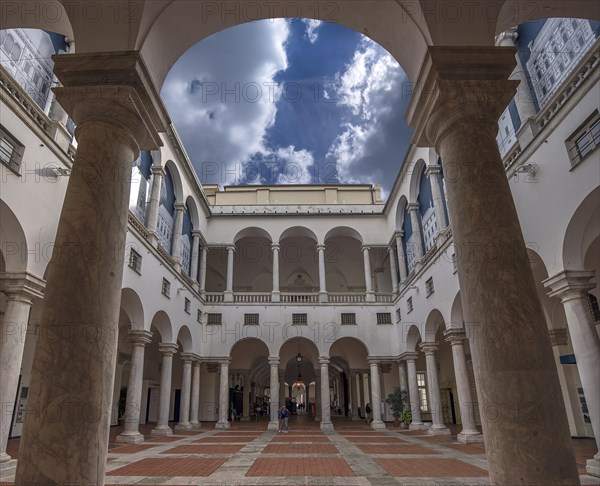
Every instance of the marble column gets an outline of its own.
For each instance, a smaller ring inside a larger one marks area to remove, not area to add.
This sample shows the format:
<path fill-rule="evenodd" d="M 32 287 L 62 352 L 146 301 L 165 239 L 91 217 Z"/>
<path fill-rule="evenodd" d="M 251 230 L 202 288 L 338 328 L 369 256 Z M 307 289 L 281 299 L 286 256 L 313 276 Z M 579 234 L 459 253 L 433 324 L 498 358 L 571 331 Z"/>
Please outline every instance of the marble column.
<path fill-rule="evenodd" d="M 149 203 L 147 221 L 147 225 L 150 235 L 149 241 L 151 242 L 152 246 L 157 247 L 159 239 L 157 234 L 158 216 L 159 218 L 160 199 L 161 189 L 163 177 L 165 176 L 165 169 L 160 166 L 152 166 L 151 170 L 153 175 L 150 199 Z"/>
<path fill-rule="evenodd" d="M 123 443 L 140 443 L 144 441 L 144 436 L 139 431 L 143 380 L 144 360 L 145 348 L 146 344 L 150 343 L 152 338 L 152 333 L 144 330 L 129 330 L 128 337 L 132 345 L 132 354 L 129 379 L 127 390 L 126 405 L 124 420 L 124 431 L 116 437 L 116 442 Z"/>
<path fill-rule="evenodd" d="M 362 372 L 360 372 L 356 375 L 358 376 L 359 388 L 359 403 L 363 417 L 366 417 L 365 407 L 366 403 L 365 401 L 364 382 L 364 376 Z"/>
<path fill-rule="evenodd" d="M 175 427 L 175 431 L 184 430 L 191 430 L 192 426 L 190 422 L 191 385 L 192 379 L 192 363 L 194 359 L 193 355 L 189 353 L 182 353 L 181 358 L 183 362 L 182 377 L 182 385 L 180 399 L 180 405 L 179 422 Z"/>
<path fill-rule="evenodd" d="M 367 245 L 362 247 L 365 279 L 366 295 L 366 302 L 375 302 L 375 294 L 373 290 L 372 281 L 372 277 L 370 257 L 370 249 Z"/>
<path fill-rule="evenodd" d="M 396 266 L 396 260 L 395 253 L 393 247 L 389 247 L 388 250 L 389 259 L 392 285 L 392 290 L 395 295 L 398 291 L 398 278 Z"/>
<path fill-rule="evenodd" d="M 43 283 L 39 281 L 35 288 L 27 281 L 32 279 L 26 274 L 5 273 L 0 275 L 1 290 L 6 296 L 6 305 L 3 319 L 0 323 L 0 397 L 2 397 L 2 416 L 0 420 L 0 464 L 7 463 L 12 459 L 6 452 L 7 441 L 10 433 L 11 419 L 14 412 L 13 407 L 15 398 L 17 394 L 24 347 L 26 338 L 30 311 L 34 298 L 42 298 Z M 9 465 L 1 465 L 0 470 L 7 469 Z M 14 461 L 9 468 L 14 468 Z"/>
<path fill-rule="evenodd" d="M 444 336 L 447 342 L 451 343 L 456 384 L 462 424 L 462 430 L 457 437 L 458 441 L 465 444 L 477 442 L 483 442 L 483 437 L 477 428 L 475 417 L 475 404 L 471 395 L 471 384 L 470 386 L 464 347 L 464 342 L 466 335 L 464 329 L 456 328 L 451 328 L 444 331 Z"/>
<path fill-rule="evenodd" d="M 563 401 L 559 399 L 539 401 L 544 397 L 560 397 L 561 393 L 546 322 L 538 296 L 519 220 L 497 144 L 498 118 L 514 95 L 518 82 L 508 80 L 515 66 L 515 48 L 502 47 L 430 47 L 417 85 L 432 87 L 418 92 L 407 109 L 409 126 L 415 129 L 415 143 L 419 146 L 434 147 L 443 160 L 449 211 L 457 260 L 457 271 L 481 411 L 485 443 L 494 445 L 488 460 L 491 482 L 499 484 L 577 484 L 579 479 Z"/>
<path fill-rule="evenodd" d="M 268 427 L 268 430 L 278 430 L 279 428 L 277 412 L 279 408 L 279 368 L 278 370 L 279 362 L 279 357 L 270 356 L 268 360 L 270 367 L 270 415 Z"/>
<path fill-rule="evenodd" d="M 280 248 L 279 244 L 275 243 L 272 246 L 273 273 L 272 276 L 273 280 L 272 287 L 272 302 L 280 302 L 280 285 L 279 258 Z"/>
<path fill-rule="evenodd" d="M 201 363 L 199 356 L 194 356 L 192 372 L 192 385 L 191 392 L 190 415 L 190 424 L 193 429 L 197 429 L 201 427 L 201 424 L 199 420 L 200 404 L 200 385 Z"/>
<path fill-rule="evenodd" d="M 424 254 L 424 249 L 421 225 L 421 217 L 418 203 L 409 203 L 407 206 L 411 220 L 411 223 L 413 239 L 412 242 L 414 247 L 415 263 L 416 266 L 422 258 Z"/>
<path fill-rule="evenodd" d="M 446 213 L 444 207 L 444 198 L 442 194 L 440 174 L 441 172 L 441 166 L 435 165 L 429 165 L 426 170 L 426 175 L 430 182 L 435 216 L 438 229 L 438 235 L 443 233 L 448 225 L 446 217 Z"/>
<path fill-rule="evenodd" d="M 428 431 L 430 435 L 450 435 L 450 430 L 444 425 L 443 412 L 437 366 L 436 353 L 439 348 L 438 342 L 425 342 L 419 346 L 424 353 L 426 358 L 427 378 L 427 387 L 429 407 L 432 419 L 432 425 Z"/>
<path fill-rule="evenodd" d="M 227 262 L 226 285 L 226 289 L 224 293 L 224 300 L 227 302 L 233 302 L 233 284 L 234 264 L 234 260 L 235 246 L 231 245 L 227 247 Z"/>
<path fill-rule="evenodd" d="M 406 352 L 401 355 L 401 359 L 405 360 L 407 365 L 407 372 L 408 384 L 410 407 L 412 416 L 412 420 L 409 426 L 409 430 L 423 430 L 427 428 L 422 421 L 421 413 L 420 400 L 417 377 L 416 362 L 418 355 L 416 352 Z"/>
<path fill-rule="evenodd" d="M 141 150 L 156 150 L 162 144 L 159 133 L 166 130 L 167 121 L 162 104 L 138 51 L 59 55 L 54 60 L 54 72 L 63 86 L 54 88 L 57 100 L 76 123 L 75 135 L 78 145 L 60 216 L 51 260 L 46 271 L 46 288 L 29 389 L 28 408 L 44 411 L 73 409 L 73 413 L 54 414 L 42 413 L 39 420 L 25 421 L 21 439 L 15 484 L 103 484 L 107 456 L 117 348 L 117 338 L 131 179 L 131 166 Z M 57 339 L 55 330 L 59 328 L 63 337 Z"/>
<path fill-rule="evenodd" d="M 328 298 L 327 294 L 326 281 L 325 251 L 325 245 L 322 244 L 317 246 L 318 257 L 319 279 L 319 302 L 327 302 Z"/>
<path fill-rule="evenodd" d="M 251 390 L 250 373 L 249 371 L 243 373 L 243 405 L 242 416 L 241 421 L 249 421 L 250 419 Z"/>
<path fill-rule="evenodd" d="M 356 371 L 350 370 L 350 376 L 349 383 L 351 384 L 350 388 L 351 406 L 351 416 L 353 421 L 359 420 L 358 407 L 360 403 L 358 399 L 357 387 L 358 385 L 357 381 L 357 377 L 358 373 Z"/>
<path fill-rule="evenodd" d="M 406 261 L 402 239 L 403 235 L 402 231 L 397 232 L 395 237 L 397 257 L 400 276 L 400 283 L 404 282 L 407 277 L 407 268 Z"/>
<path fill-rule="evenodd" d="M 230 423 L 228 419 L 229 407 L 229 360 L 220 361 L 219 399 L 219 419 L 215 426 L 216 429 L 226 429 L 230 428 Z"/>
<path fill-rule="evenodd" d="M 406 367 L 405 363 L 402 359 L 398 359 L 399 384 L 400 391 L 404 391 L 408 392 L 408 387 L 406 373 Z"/>
<path fill-rule="evenodd" d="M 600 381 L 597 376 L 600 369 L 600 340 L 590 310 L 588 298 L 589 291 L 595 288 L 596 284 L 592 282 L 594 278 L 594 271 L 578 270 L 566 270 L 544 281 L 544 285 L 550 290 L 549 295 L 561 299 L 564 309 L 572 345 L 592 427 L 596 441 L 597 447 L 600 443 Z M 600 477 L 600 455 L 597 451 L 593 459 L 588 460 L 587 465 L 588 474 Z"/>
<path fill-rule="evenodd" d="M 285 403 L 285 394 L 286 390 L 285 379 L 285 370 L 279 370 L 279 386 L 278 390 L 279 392 L 278 401 L 280 405 L 286 404 Z"/>
<path fill-rule="evenodd" d="M 369 359 L 371 383 L 371 401 L 372 415 L 373 419 L 370 426 L 374 429 L 385 429 L 385 425 L 382 420 L 381 409 L 381 387 L 379 371 L 379 362 L 376 360 Z"/>
<path fill-rule="evenodd" d="M 171 251 L 171 255 L 175 261 L 179 264 L 181 261 L 181 245 L 182 237 L 183 221 L 183 217 L 185 210 L 185 204 L 181 203 L 175 203 L 175 215 L 172 239 Z"/>
<path fill-rule="evenodd" d="M 315 369 L 315 421 L 320 422 L 322 418 L 322 409 L 321 411 L 322 403 L 322 397 L 321 378 L 321 374 L 320 369 Z"/>
<path fill-rule="evenodd" d="M 192 245 L 190 271 L 190 277 L 196 284 L 198 277 L 198 270 L 199 252 L 201 232 L 197 231 L 192 231 Z"/>
<path fill-rule="evenodd" d="M 207 261 L 207 248 L 204 244 L 201 248 L 200 264 L 199 275 L 199 291 L 202 297 L 205 295 L 206 289 L 206 283 Z"/>
<path fill-rule="evenodd" d="M 319 359 L 320 367 L 320 371 L 321 411 L 321 419 L 320 426 L 321 430 L 333 430 L 333 425 L 331 421 L 330 385 L 329 380 L 329 368 L 330 358 L 327 356 L 320 356 Z"/>
<path fill-rule="evenodd" d="M 162 355 L 162 360 L 160 392 L 158 422 L 151 432 L 151 435 L 166 436 L 172 435 L 172 431 L 168 424 L 170 408 L 172 372 L 172 365 L 173 355 L 178 351 L 178 345 L 173 343 L 159 343 L 159 350 Z"/>

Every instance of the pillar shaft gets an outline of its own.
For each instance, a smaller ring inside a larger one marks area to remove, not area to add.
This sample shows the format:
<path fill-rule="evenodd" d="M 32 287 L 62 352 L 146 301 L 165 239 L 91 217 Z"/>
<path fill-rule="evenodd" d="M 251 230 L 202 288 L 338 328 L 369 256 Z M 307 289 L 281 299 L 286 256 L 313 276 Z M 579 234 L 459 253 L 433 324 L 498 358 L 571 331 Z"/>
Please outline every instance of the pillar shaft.
<path fill-rule="evenodd" d="M 279 252 L 280 248 L 278 244 L 273 244 L 272 247 L 273 269 L 273 280 L 272 289 L 274 293 L 279 291 Z"/>
<path fill-rule="evenodd" d="M 246 421 L 251 419 L 250 418 L 251 389 L 250 373 L 248 372 L 243 374 L 244 383 L 243 386 L 243 401 L 242 420 Z"/>
<path fill-rule="evenodd" d="M 315 369 L 315 421 L 321 421 L 322 417 L 322 397 L 321 378 L 321 374 L 320 369 Z"/>
<path fill-rule="evenodd" d="M 172 239 L 171 254 L 175 261 L 180 262 L 181 260 L 181 243 L 182 239 L 183 217 L 185 208 L 185 204 L 177 203 L 175 205 L 175 216 Z"/>
<path fill-rule="evenodd" d="M 323 356 L 319 358 L 320 368 L 320 378 L 321 404 L 321 421 L 320 425 L 321 429 L 334 429 L 331 420 L 330 386 L 329 381 L 329 357 Z"/>
<path fill-rule="evenodd" d="M 353 420 L 356 420 L 358 417 L 358 413 L 357 408 L 359 404 L 358 400 L 357 391 L 357 373 L 353 371 L 350 371 L 349 376 L 349 389 L 351 406 L 350 409 L 350 414 Z"/>
<path fill-rule="evenodd" d="M 162 182 L 165 172 L 163 168 L 158 166 L 153 166 L 151 170 L 152 170 L 153 177 L 148 212 L 147 227 L 150 233 L 155 234 L 157 229 L 160 203 L 160 198 Z"/>
<path fill-rule="evenodd" d="M 197 281 L 198 275 L 199 245 L 200 247 L 200 233 L 195 230 L 192 234 L 193 238 L 192 245 L 190 269 L 190 276 L 193 281 Z"/>
<path fill-rule="evenodd" d="M 396 259 L 393 247 L 388 247 L 388 251 L 390 266 L 390 271 L 391 277 L 393 294 L 398 292 L 398 278 L 396 266 Z"/>
<path fill-rule="evenodd" d="M 325 251 L 325 245 L 317 245 L 318 258 L 319 280 L 319 291 L 321 296 L 320 298 L 323 302 L 323 300 L 327 294 L 326 281 Z"/>
<path fill-rule="evenodd" d="M 200 427 L 199 415 L 200 409 L 199 410 L 200 398 L 200 384 L 201 362 L 197 359 L 193 360 L 192 379 L 191 397 L 190 412 L 190 423 L 194 429 Z"/>
<path fill-rule="evenodd" d="M 361 406 L 361 410 L 363 415 L 366 415 L 365 408 L 365 404 L 366 404 L 365 400 L 364 383 L 364 376 L 362 372 L 358 372 L 360 373 L 357 373 L 358 378 L 359 394 L 359 405 Z"/>
<path fill-rule="evenodd" d="M 279 362 L 279 357 L 269 357 L 268 361 L 270 366 L 270 415 L 268 427 L 271 430 L 278 430 L 278 417 L 277 413 L 279 408 L 279 372 L 278 368 Z"/>
<path fill-rule="evenodd" d="M 192 363 L 193 357 L 187 353 L 182 355 L 183 364 L 182 377 L 182 385 L 180 399 L 180 405 L 179 422 L 176 427 L 178 429 L 182 429 L 187 430 L 192 428 L 189 420 L 190 414 L 191 395 L 192 369 Z"/>
<path fill-rule="evenodd" d="M 515 93 L 517 82 L 507 80 L 515 65 L 515 48 L 475 47 L 429 47 L 427 57 L 428 68 L 422 72 L 420 82 L 434 89 L 421 92 L 411 101 L 409 125 L 417 129 L 416 144 L 434 147 L 443 160 L 450 218 L 453 224 L 453 234 L 465 323 L 473 323 L 467 328 L 474 367 L 484 436 L 496 453 L 488 455 L 491 482 L 501 484 L 531 483 L 564 485 L 577 484 L 579 480 L 563 402 L 559 399 L 541 401 L 543 397 L 561 397 L 559 382 L 547 329 L 513 199 L 496 141 L 498 118 Z"/>
<path fill-rule="evenodd" d="M 423 424 L 421 415 L 420 400 L 417 377 L 416 364 L 417 353 L 410 353 L 410 356 L 406 357 L 408 381 L 409 395 L 410 404 L 412 417 L 412 421 L 410 425 L 410 429 L 419 429 L 423 428 Z"/>
<path fill-rule="evenodd" d="M 29 317 L 32 301 L 32 297 L 23 292 L 7 293 L 7 301 L 4 316 L 0 326 L 1 333 L 0 346 L 0 397 L 2 397 L 3 415 L 0 421 L 0 463 L 10 460 L 10 456 L 5 452 L 9 435 L 14 402 L 17 392 L 18 384 Z"/>
<path fill-rule="evenodd" d="M 370 364 L 371 390 L 371 401 L 372 415 L 373 419 L 371 423 L 372 428 L 377 429 L 383 429 L 385 426 L 382 420 L 381 409 L 381 386 L 379 372 L 379 364 L 375 361 L 371 361 Z"/>
<path fill-rule="evenodd" d="M 225 429 L 231 427 L 228 419 L 229 407 L 229 361 L 224 361 L 220 363 L 219 399 L 219 419 L 214 428 Z"/>
<path fill-rule="evenodd" d="M 151 431 L 152 435 L 172 435 L 172 431 L 168 425 L 169 419 L 171 391 L 172 371 L 172 364 L 173 356 L 178 349 L 178 345 L 170 343 L 161 343 L 158 348 L 162 354 L 162 362 L 159 406 L 158 421 L 156 427 Z"/>
<path fill-rule="evenodd" d="M 226 298 L 231 301 L 233 300 L 233 285 L 234 263 L 234 259 L 235 247 L 230 245 L 227 249 L 227 269 L 226 288 L 225 292 L 231 295 L 227 296 L 226 294 Z"/>
<path fill-rule="evenodd" d="M 398 363 L 399 379 L 399 387 L 401 391 L 408 391 L 408 388 L 406 372 L 406 365 L 404 361 L 399 359 Z"/>
<path fill-rule="evenodd" d="M 205 293 L 206 283 L 207 258 L 207 247 L 202 245 L 201 252 L 200 262 L 199 281 L 199 289 L 201 294 Z"/>
<path fill-rule="evenodd" d="M 419 205 L 416 203 L 409 203 L 408 207 L 411 220 L 412 233 L 413 237 L 413 246 L 415 258 L 417 262 L 423 257 L 423 252 L 424 250 L 422 233 L 421 226 L 421 216 L 419 210 Z"/>
<path fill-rule="evenodd" d="M 144 437 L 139 431 L 143 378 L 145 346 L 151 341 L 152 333 L 142 330 L 132 330 L 128 332 L 132 347 L 132 355 L 130 369 L 129 380 L 127 389 L 126 406 L 124 418 L 124 431 L 116 438 L 117 442 L 132 443 L 139 443 L 144 441 Z"/>
<path fill-rule="evenodd" d="M 407 270 L 406 261 L 401 234 L 398 234 L 395 238 L 396 244 L 396 248 L 400 278 L 400 282 L 403 282 L 407 277 Z"/>
<path fill-rule="evenodd" d="M 422 343 L 421 348 L 425 354 L 426 359 L 427 377 L 427 385 L 429 404 L 429 408 L 431 412 L 432 421 L 432 425 L 429 432 L 433 434 L 439 434 L 450 435 L 449 429 L 444 425 L 443 412 L 437 367 L 436 353 L 438 349 L 438 343 Z"/>
<path fill-rule="evenodd" d="M 439 232 L 443 231 L 448 225 L 444 208 L 444 198 L 442 194 L 440 176 L 441 168 L 436 165 L 428 167 L 426 173 L 431 185 L 433 203 L 437 226 Z"/>

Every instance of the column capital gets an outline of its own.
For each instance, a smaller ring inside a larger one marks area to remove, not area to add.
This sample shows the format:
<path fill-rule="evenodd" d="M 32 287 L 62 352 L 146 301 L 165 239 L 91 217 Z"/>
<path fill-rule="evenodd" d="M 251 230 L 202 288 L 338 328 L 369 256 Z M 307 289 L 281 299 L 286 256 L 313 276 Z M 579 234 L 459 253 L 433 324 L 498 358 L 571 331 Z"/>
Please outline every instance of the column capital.
<path fill-rule="evenodd" d="M 595 287 L 595 284 L 589 282 L 594 278 L 595 271 L 583 270 L 565 270 L 547 279 L 542 282 L 546 288 L 550 290 L 547 294 L 551 297 L 559 297 L 563 303 L 569 300 L 576 298 L 587 297 L 588 292 Z"/>
<path fill-rule="evenodd" d="M 393 255 L 395 251 L 394 247 L 392 246 L 388 246 L 387 251 L 388 249 L 388 253 Z"/>
<path fill-rule="evenodd" d="M 412 203 L 408 203 L 407 206 L 406 206 L 409 212 L 414 211 L 418 211 L 419 209 L 419 204 L 415 202 L 410 202 Z"/>
<path fill-rule="evenodd" d="M 271 248 L 274 251 L 278 251 L 280 250 L 280 246 L 279 243 L 272 243 Z"/>
<path fill-rule="evenodd" d="M 153 165 L 152 167 L 151 165 L 151 171 L 152 175 L 163 177 L 166 175 L 166 170 L 161 166 L 157 166 Z"/>
<path fill-rule="evenodd" d="M 377 366 L 381 363 L 381 359 L 377 358 L 374 358 L 368 357 L 367 360 L 370 366 L 377 365 Z"/>
<path fill-rule="evenodd" d="M 119 128 L 129 136 L 133 144 L 142 150 L 154 150 L 163 145 L 159 133 L 166 131 L 169 123 L 164 106 L 149 74 L 139 51 L 126 51 L 59 55 L 53 56 L 54 63 L 54 72 L 63 86 L 54 89 L 58 102 L 80 128 L 89 122 L 100 123 Z"/>
<path fill-rule="evenodd" d="M 394 236 L 396 239 L 401 238 L 404 236 L 404 231 L 402 230 L 396 230 L 394 234 Z"/>
<path fill-rule="evenodd" d="M 278 366 L 280 361 L 280 358 L 277 356 L 272 356 L 268 357 L 268 362 L 270 366 Z"/>
<path fill-rule="evenodd" d="M 231 358 L 221 358 L 217 360 L 217 363 L 220 365 L 226 365 L 228 366 L 231 362 Z"/>
<path fill-rule="evenodd" d="M 133 329 L 128 331 L 128 338 L 131 343 L 135 346 L 140 346 L 144 347 L 146 344 L 150 343 L 153 335 L 153 333 L 149 331 Z"/>
<path fill-rule="evenodd" d="M 461 328 L 450 328 L 443 331 L 443 335 L 446 341 L 452 345 L 462 345 L 467 338 L 466 334 L 465 329 Z"/>
<path fill-rule="evenodd" d="M 367 252 L 371 250 L 370 246 L 366 245 L 362 245 L 361 247 L 361 251 L 363 252 Z"/>
<path fill-rule="evenodd" d="M 322 366 L 331 364 L 330 363 L 330 357 L 328 356 L 319 356 L 318 361 L 319 359 L 319 364 Z"/>
<path fill-rule="evenodd" d="M 179 349 L 179 345 L 174 343 L 159 343 L 158 348 L 159 346 L 159 352 L 164 355 L 167 356 L 173 356 L 178 350 Z"/>
<path fill-rule="evenodd" d="M 427 355 L 434 355 L 435 353 L 439 348 L 439 343 L 437 342 L 424 342 L 420 344 L 420 349 Z"/>
<path fill-rule="evenodd" d="M 231 244 L 226 246 L 226 250 L 229 252 L 235 252 L 236 250 L 236 248 L 234 244 Z"/>
<path fill-rule="evenodd" d="M 192 232 L 192 236 L 195 237 L 202 238 L 202 232 L 199 230 L 193 230 Z"/>
<path fill-rule="evenodd" d="M 552 345 L 555 346 L 567 345 L 568 341 L 568 328 L 557 328 L 555 329 L 549 329 L 550 340 Z"/>
<path fill-rule="evenodd" d="M 191 363 L 195 361 L 196 361 L 197 355 L 193 353 L 183 352 L 181 354 L 181 360 L 185 363 Z"/>
<path fill-rule="evenodd" d="M 496 135 L 498 118 L 516 92 L 519 82 L 507 80 L 516 66 L 515 47 L 461 46 L 430 46 L 427 51 L 421 72 L 415 86 L 414 91 L 406 116 L 410 128 L 415 129 L 415 139 L 418 146 L 436 147 L 440 139 L 452 129 L 460 128 L 467 121 L 471 121 L 483 128 L 488 129 Z"/>
<path fill-rule="evenodd" d="M 175 202 L 174 205 L 175 210 L 183 212 L 185 209 L 185 203 L 179 202 Z"/>
<path fill-rule="evenodd" d="M 0 272 L 0 291 L 6 294 L 12 300 L 20 300 L 31 304 L 34 298 L 43 298 L 43 294 L 45 287 L 45 281 L 29 273 L 25 272 L 13 273 L 15 272 Z"/>
<path fill-rule="evenodd" d="M 441 166 L 437 165 L 428 165 L 425 172 L 426 176 L 437 175 L 441 173 Z"/>
<path fill-rule="evenodd" d="M 326 247 L 326 245 L 324 244 L 318 244 L 317 246 L 317 250 L 320 251 L 325 251 Z"/>
<path fill-rule="evenodd" d="M 399 358 L 399 360 L 404 361 L 416 361 L 418 358 L 418 352 L 414 351 L 409 351 L 402 353 Z"/>

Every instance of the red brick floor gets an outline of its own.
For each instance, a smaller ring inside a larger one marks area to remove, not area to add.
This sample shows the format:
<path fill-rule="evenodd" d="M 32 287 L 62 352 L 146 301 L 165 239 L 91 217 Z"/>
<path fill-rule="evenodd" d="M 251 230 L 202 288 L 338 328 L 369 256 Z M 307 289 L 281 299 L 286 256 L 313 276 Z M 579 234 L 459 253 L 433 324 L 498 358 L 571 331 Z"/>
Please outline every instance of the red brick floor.
<path fill-rule="evenodd" d="M 273 437 L 272 442 L 313 442 L 324 443 L 331 442 L 327 436 L 305 436 L 299 435 L 281 434 Z"/>
<path fill-rule="evenodd" d="M 355 475 L 344 459 L 336 458 L 260 458 L 255 461 L 246 475 L 252 477 L 270 477 L 274 476 L 289 477 L 307 476 L 310 477 L 322 476 L 329 477 L 351 477 Z"/>
<path fill-rule="evenodd" d="M 188 445 L 181 445 L 162 452 L 161 454 L 232 454 L 237 452 L 245 446 L 242 444 L 213 444 L 215 445 L 207 444 L 201 445 L 192 444 Z"/>
<path fill-rule="evenodd" d="M 400 438 L 389 436 L 373 437 L 371 436 L 347 436 L 347 440 L 354 443 L 396 443 L 405 442 Z"/>
<path fill-rule="evenodd" d="M 220 458 L 147 458 L 129 465 L 119 468 L 108 473 L 107 476 L 158 476 L 162 477 L 177 476 L 182 476 L 201 477 L 210 475 L 226 461 L 226 459 Z"/>
<path fill-rule="evenodd" d="M 401 458 L 387 459 L 375 458 L 374 461 L 394 477 L 488 477 L 488 472 L 483 469 L 479 468 L 458 460 L 452 459 L 405 459 Z"/>
<path fill-rule="evenodd" d="M 109 448 L 109 453 L 114 454 L 132 454 L 147 450 L 158 446 L 155 444 L 148 444 L 142 443 L 144 444 L 129 444 L 119 445 L 115 447 Z"/>
<path fill-rule="evenodd" d="M 145 442 L 160 443 L 170 442 L 174 442 L 179 440 L 183 437 L 171 436 L 146 436 L 145 438 Z"/>
<path fill-rule="evenodd" d="M 214 436 L 206 437 L 197 439 L 192 442 L 204 444 L 207 443 L 247 443 L 254 439 L 249 439 L 246 437 L 225 437 L 221 435 Z"/>
<path fill-rule="evenodd" d="M 357 447 L 367 454 L 413 454 L 417 455 L 432 454 L 439 454 L 438 451 L 417 445 L 407 444 L 357 444 Z"/>
<path fill-rule="evenodd" d="M 290 444 L 268 444 L 262 452 L 264 453 L 277 454 L 283 453 L 290 454 L 288 453 L 297 454 L 337 454 L 338 452 L 337 448 L 331 444 L 299 443 L 295 442 Z"/>

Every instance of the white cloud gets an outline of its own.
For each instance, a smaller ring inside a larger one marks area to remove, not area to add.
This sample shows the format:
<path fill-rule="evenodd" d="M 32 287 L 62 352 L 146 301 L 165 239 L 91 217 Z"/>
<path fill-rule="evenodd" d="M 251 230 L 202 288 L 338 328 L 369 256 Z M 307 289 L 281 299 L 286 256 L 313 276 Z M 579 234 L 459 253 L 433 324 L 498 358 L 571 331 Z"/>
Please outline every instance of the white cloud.
<path fill-rule="evenodd" d="M 309 19 L 302 19 L 306 26 L 305 36 L 312 45 L 318 40 L 319 34 L 315 31 L 321 26 L 323 22 L 319 20 Z"/>
<path fill-rule="evenodd" d="M 280 148 L 273 153 L 282 164 L 277 180 L 277 184 L 307 184 L 311 182 L 311 174 L 310 169 L 314 164 L 314 158 L 312 153 L 303 149 L 297 151 L 293 145 L 286 148 Z"/>
<path fill-rule="evenodd" d="M 213 35 L 189 49 L 175 65 L 166 80 L 161 93 L 172 117 L 173 121 L 202 180 L 225 184 L 236 183 L 242 175 L 242 167 L 254 154 L 269 151 L 265 146 L 265 134 L 275 121 L 277 110 L 276 103 L 281 95 L 281 87 L 274 82 L 275 75 L 288 67 L 285 45 L 289 35 L 289 24 L 284 19 L 275 21 L 250 23 Z"/>

